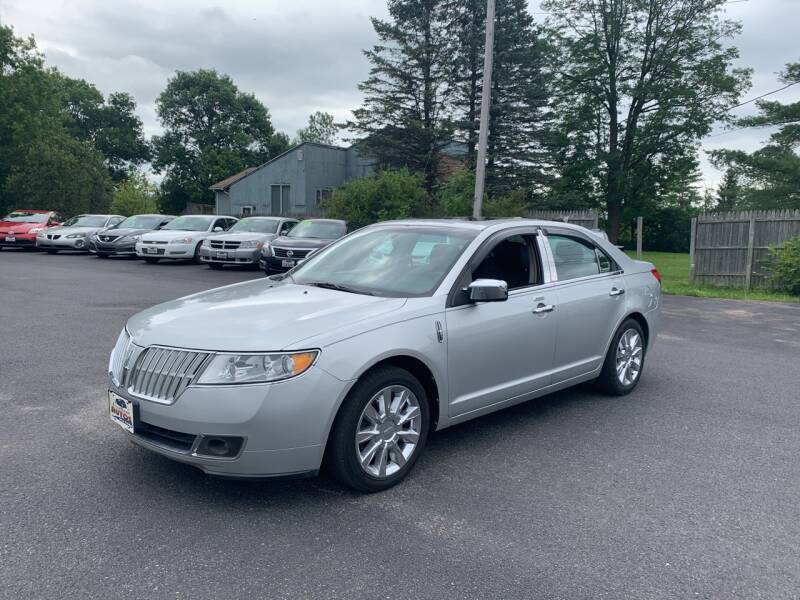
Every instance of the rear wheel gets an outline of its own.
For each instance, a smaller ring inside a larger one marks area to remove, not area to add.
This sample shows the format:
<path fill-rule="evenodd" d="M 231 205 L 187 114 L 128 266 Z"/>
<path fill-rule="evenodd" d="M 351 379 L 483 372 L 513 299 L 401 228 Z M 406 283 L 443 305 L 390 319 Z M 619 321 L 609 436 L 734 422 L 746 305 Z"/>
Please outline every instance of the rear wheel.
<path fill-rule="evenodd" d="M 644 364 L 646 347 L 644 333 L 639 323 L 633 319 L 627 319 L 617 330 L 608 351 L 600 376 L 597 381 L 600 388 L 611 395 L 624 395 L 630 393 L 638 384 Z"/>
<path fill-rule="evenodd" d="M 413 375 L 402 369 L 386 366 L 372 371 L 358 381 L 345 400 L 334 423 L 326 455 L 326 466 L 341 483 L 361 492 L 378 492 L 399 483 L 413 467 L 425 447 L 429 426 L 430 412 L 424 389 Z"/>

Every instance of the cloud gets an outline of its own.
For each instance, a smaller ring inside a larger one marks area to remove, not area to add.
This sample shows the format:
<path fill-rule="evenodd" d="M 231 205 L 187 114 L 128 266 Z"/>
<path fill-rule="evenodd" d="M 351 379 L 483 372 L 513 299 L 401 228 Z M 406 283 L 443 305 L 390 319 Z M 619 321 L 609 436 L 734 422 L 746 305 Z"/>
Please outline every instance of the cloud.
<path fill-rule="evenodd" d="M 255 94 L 270 109 L 275 126 L 292 136 L 314 110 L 327 110 L 343 121 L 362 100 L 356 84 L 365 79 L 370 69 L 362 51 L 376 42 L 369 16 L 385 17 L 386 0 L 241 0 L 222 3 L 202 0 L 69 0 L 4 0 L 0 8 L 0 20 L 13 25 L 18 35 L 34 34 L 49 63 L 67 74 L 95 83 L 103 92 L 128 91 L 135 97 L 149 136 L 159 131 L 154 101 L 175 71 L 213 68 L 230 75 L 241 90 Z M 754 85 L 747 98 L 779 87 L 775 73 L 788 61 L 800 59 L 796 40 L 800 39 L 800 0 L 751 0 L 726 5 L 727 17 L 743 21 L 743 34 L 734 41 L 741 51 L 740 65 L 755 68 Z M 728 133 L 705 140 L 704 146 L 754 149 L 770 134 L 761 130 Z M 709 186 L 717 182 L 722 175 L 704 162 L 704 177 Z M 800 85 L 773 98 L 794 101 L 800 94 Z M 528 2 L 537 22 L 544 19 L 538 0 Z M 751 114 L 756 106 L 748 105 L 736 114 Z"/>

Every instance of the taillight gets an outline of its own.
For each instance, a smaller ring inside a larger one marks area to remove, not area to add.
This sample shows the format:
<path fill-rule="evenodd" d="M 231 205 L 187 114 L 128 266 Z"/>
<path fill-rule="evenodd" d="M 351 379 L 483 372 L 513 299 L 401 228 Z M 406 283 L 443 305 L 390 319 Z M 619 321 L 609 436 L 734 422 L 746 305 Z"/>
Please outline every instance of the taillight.
<path fill-rule="evenodd" d="M 653 268 L 652 270 L 651 268 L 651 273 L 657 281 L 658 281 L 660 285 L 662 280 L 657 268 Z"/>

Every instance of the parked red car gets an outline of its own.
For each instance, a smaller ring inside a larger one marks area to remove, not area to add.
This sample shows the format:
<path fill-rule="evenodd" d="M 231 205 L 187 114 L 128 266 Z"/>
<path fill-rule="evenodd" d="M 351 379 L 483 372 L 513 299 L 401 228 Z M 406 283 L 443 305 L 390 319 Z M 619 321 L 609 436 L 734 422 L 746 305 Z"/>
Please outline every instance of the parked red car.
<path fill-rule="evenodd" d="M 12 212 L 0 220 L 0 249 L 11 247 L 35 248 L 37 234 L 44 229 L 60 224 L 60 218 L 54 211 L 19 209 Z"/>

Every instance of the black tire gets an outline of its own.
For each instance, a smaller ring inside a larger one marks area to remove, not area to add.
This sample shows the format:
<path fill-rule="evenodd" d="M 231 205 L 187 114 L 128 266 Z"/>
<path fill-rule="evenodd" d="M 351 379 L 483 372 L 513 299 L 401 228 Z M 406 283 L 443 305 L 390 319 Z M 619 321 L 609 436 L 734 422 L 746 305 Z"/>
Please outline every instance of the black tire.
<path fill-rule="evenodd" d="M 207 264 L 209 268 L 216 270 L 220 270 L 223 269 L 224 264 L 209 262 Z"/>
<path fill-rule="evenodd" d="M 58 253 L 58 250 L 56 249 L 46 249 L 46 252 L 49 254 L 54 255 Z"/>
<path fill-rule="evenodd" d="M 376 368 L 364 375 L 351 390 L 344 401 L 334 422 L 326 450 L 325 461 L 325 469 L 342 484 L 358 491 L 372 493 L 390 488 L 406 477 L 424 450 L 430 426 L 430 411 L 425 390 L 416 378 L 406 370 L 390 366 Z M 362 470 L 356 455 L 355 436 L 361 415 L 365 407 L 380 390 L 391 385 L 402 385 L 412 391 L 419 401 L 421 417 L 420 435 L 416 447 L 404 466 L 392 475 L 382 478 L 375 477 Z"/>
<path fill-rule="evenodd" d="M 146 263 L 150 264 L 154 264 L 158 263 L 160 259 L 159 258 L 151 257 L 144 257 L 143 259 Z"/>
<path fill-rule="evenodd" d="M 202 262 L 200 256 L 200 250 L 202 243 L 203 242 L 199 242 L 196 246 L 194 253 L 193 259 L 192 259 L 194 264 L 201 264 Z"/>
<path fill-rule="evenodd" d="M 620 326 L 613 337 L 606 356 L 601 373 L 596 382 L 599 388 L 609 395 L 620 396 L 628 394 L 637 387 L 644 369 L 646 356 L 646 339 L 640 323 L 633 319 L 627 319 Z M 634 379 L 628 385 L 622 382 L 617 375 L 617 351 L 622 335 L 631 330 L 637 333 L 641 342 L 641 362 L 640 367 Z"/>

